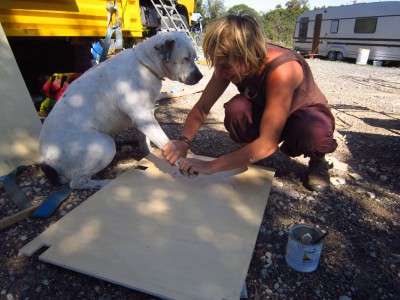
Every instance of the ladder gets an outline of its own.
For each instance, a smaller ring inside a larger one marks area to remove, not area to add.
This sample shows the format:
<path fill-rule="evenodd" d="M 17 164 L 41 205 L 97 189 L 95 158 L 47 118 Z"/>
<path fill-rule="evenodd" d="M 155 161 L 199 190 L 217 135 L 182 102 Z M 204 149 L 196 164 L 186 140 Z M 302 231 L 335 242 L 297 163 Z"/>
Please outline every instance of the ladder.
<path fill-rule="evenodd" d="M 197 58 L 204 56 L 201 46 L 198 45 L 193 37 L 190 33 L 189 29 L 185 21 L 181 16 L 181 15 L 176 8 L 175 2 L 172 0 L 158 0 L 159 3 L 155 3 L 155 0 L 150 0 L 157 12 L 157 13 L 161 19 L 161 22 L 167 31 L 178 31 L 184 33 L 193 43 L 196 49 L 197 54 Z"/>

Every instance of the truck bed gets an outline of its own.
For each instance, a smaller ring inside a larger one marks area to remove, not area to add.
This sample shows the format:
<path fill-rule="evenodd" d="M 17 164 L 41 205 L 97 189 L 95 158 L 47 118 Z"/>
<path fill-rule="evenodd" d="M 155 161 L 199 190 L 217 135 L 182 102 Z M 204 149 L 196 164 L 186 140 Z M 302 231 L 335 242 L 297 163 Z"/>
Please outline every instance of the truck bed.
<path fill-rule="evenodd" d="M 108 13 L 106 9 L 107 0 L 60 0 L 54 1 L 42 0 L 2 0 L 0 3 L 0 21 L 7 37 L 13 37 L 44 37 L 48 36 L 55 37 L 74 37 L 105 36 L 107 27 L 107 19 Z M 116 2 L 118 7 L 119 17 L 124 36 L 142 37 L 142 27 L 141 23 L 139 1 L 135 0 L 120 0 Z"/>

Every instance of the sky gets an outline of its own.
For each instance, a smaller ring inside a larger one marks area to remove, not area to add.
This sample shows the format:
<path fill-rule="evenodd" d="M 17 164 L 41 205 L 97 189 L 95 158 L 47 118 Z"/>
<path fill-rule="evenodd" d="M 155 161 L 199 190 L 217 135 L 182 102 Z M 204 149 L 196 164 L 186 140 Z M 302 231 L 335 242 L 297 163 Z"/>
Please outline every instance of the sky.
<path fill-rule="evenodd" d="M 289 1 L 286 0 L 224 0 L 225 6 L 227 9 L 235 5 L 241 4 L 245 4 L 258 12 L 262 11 L 265 12 L 275 9 L 276 5 L 281 4 L 284 9 L 285 7 L 285 3 Z M 308 0 L 309 5 L 310 9 L 314 9 L 314 7 L 327 6 L 338 6 L 343 5 L 352 4 L 352 0 Z M 361 1 L 357 1 L 358 3 L 375 2 L 379 2 L 379 0 L 365 0 Z"/>

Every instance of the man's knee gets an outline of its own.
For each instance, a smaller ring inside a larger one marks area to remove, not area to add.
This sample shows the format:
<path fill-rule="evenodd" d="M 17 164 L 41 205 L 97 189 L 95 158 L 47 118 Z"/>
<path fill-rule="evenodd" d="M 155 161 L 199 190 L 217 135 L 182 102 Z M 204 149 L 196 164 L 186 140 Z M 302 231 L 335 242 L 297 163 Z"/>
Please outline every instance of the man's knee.
<path fill-rule="evenodd" d="M 260 125 L 258 120 L 253 120 L 253 109 L 251 101 L 245 97 L 241 95 L 237 95 L 231 99 L 231 100 L 224 104 L 225 112 L 225 116 L 224 123 L 225 127 L 229 133 L 232 140 L 239 143 L 248 143 L 254 140 L 258 136 L 259 132 L 259 127 Z"/>
<path fill-rule="evenodd" d="M 239 94 L 235 96 L 230 100 L 224 104 L 225 114 L 225 116 L 231 119 L 232 118 L 237 118 L 241 116 L 246 115 L 250 112 L 250 116 L 252 107 L 250 101 L 244 96 L 240 94 Z"/>
<path fill-rule="evenodd" d="M 288 120 L 287 125 L 284 130 L 283 137 L 284 143 L 281 148 L 285 152 L 291 156 L 298 156 L 302 154 L 306 156 L 321 155 L 333 152 L 337 146 L 336 140 L 333 138 L 333 134 L 335 126 L 333 117 L 327 108 L 322 108 L 317 107 L 313 108 L 308 108 L 297 112 Z"/>

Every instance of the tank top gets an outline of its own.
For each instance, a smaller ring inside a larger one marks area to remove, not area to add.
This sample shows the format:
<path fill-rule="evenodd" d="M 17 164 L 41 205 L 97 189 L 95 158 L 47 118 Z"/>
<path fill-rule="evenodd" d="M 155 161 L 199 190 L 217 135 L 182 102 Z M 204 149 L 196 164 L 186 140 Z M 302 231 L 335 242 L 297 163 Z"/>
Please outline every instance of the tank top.
<path fill-rule="evenodd" d="M 285 63 L 291 61 L 298 61 L 302 67 L 304 77 L 302 82 L 298 88 L 294 92 L 291 103 L 290 114 L 297 110 L 309 106 L 318 105 L 323 105 L 330 108 L 328 103 L 324 95 L 320 90 L 314 80 L 310 67 L 302 56 L 296 52 L 286 49 L 284 50 L 287 51 L 274 59 L 257 74 L 245 78 L 237 87 L 239 92 L 246 97 L 263 110 L 268 100 L 266 97 L 266 82 L 269 76 L 276 68 Z"/>

